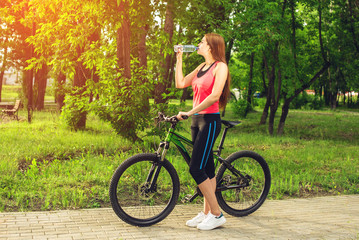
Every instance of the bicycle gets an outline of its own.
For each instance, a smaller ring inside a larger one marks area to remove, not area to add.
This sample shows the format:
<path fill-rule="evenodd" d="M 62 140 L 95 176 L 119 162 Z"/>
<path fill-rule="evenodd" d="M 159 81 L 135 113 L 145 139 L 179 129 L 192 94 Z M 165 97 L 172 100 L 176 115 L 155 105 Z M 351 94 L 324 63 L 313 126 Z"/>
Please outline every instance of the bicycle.
<path fill-rule="evenodd" d="M 180 186 L 179 177 L 174 167 L 165 157 L 171 142 L 175 145 L 187 163 L 188 165 L 190 161 L 190 156 L 183 144 L 193 148 L 193 142 L 175 131 L 177 123 L 179 122 L 175 116 L 168 117 L 159 112 L 158 121 L 171 123 L 165 141 L 160 142 L 158 149 L 155 153 L 145 153 L 134 155 L 123 162 L 114 173 L 111 180 L 109 191 L 110 199 L 112 207 L 117 216 L 127 223 L 132 225 L 141 227 L 153 225 L 165 219 L 171 212 L 174 208 L 179 197 Z M 222 120 L 222 123 L 225 127 L 217 150 L 213 151 L 216 170 L 219 163 L 220 165 L 216 178 L 217 182 L 216 195 L 219 206 L 228 214 L 239 217 L 249 215 L 258 209 L 264 202 L 269 192 L 271 183 L 271 175 L 268 165 L 262 156 L 252 151 L 240 151 L 233 153 L 225 159 L 221 158 L 221 153 L 227 132 L 231 128 L 239 124 L 240 122 Z M 188 200 L 191 202 L 198 196 L 202 194 L 197 186 L 197 192 Z"/>

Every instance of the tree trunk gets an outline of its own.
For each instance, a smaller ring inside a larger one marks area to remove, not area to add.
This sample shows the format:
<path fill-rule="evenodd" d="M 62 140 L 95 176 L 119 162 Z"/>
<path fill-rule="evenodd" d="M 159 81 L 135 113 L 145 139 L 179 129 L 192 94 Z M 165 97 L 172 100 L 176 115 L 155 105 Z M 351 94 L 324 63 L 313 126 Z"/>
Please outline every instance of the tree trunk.
<path fill-rule="evenodd" d="M 120 28 L 117 31 L 117 52 L 118 66 L 120 71 L 123 71 L 124 75 L 123 75 L 130 83 L 131 75 L 131 58 L 130 54 L 131 54 L 130 38 L 131 34 L 130 27 L 130 22 L 129 18 L 127 2 L 121 2 L 120 7 L 119 5 L 119 10 L 123 15 L 123 21 Z"/>
<path fill-rule="evenodd" d="M 229 41 L 227 45 L 225 55 L 227 63 L 228 65 L 231 57 L 231 53 L 234 43 L 234 38 L 232 37 Z M 253 52 L 252 54 L 254 54 Z"/>
<path fill-rule="evenodd" d="M 284 127 L 287 115 L 288 115 L 289 110 L 289 106 L 292 100 L 296 97 L 302 92 L 310 86 L 329 68 L 330 64 L 329 62 L 326 62 L 322 68 L 318 71 L 310 81 L 305 84 L 302 85 L 301 88 L 296 89 L 294 93 L 290 98 L 286 98 L 284 99 L 284 103 L 282 109 L 282 113 L 278 127 L 277 132 L 280 135 L 282 135 L 284 131 Z"/>
<path fill-rule="evenodd" d="M 34 91 L 34 96 L 35 94 L 34 101 L 35 109 L 38 110 L 43 110 L 44 108 L 44 101 L 47 83 L 47 80 L 48 68 L 46 64 L 43 64 L 42 68 L 38 70 L 35 74 Z"/>
<path fill-rule="evenodd" d="M 4 76 L 5 70 L 1 69 L 0 74 L 0 103 L 2 100 L 1 101 L 2 98 L 2 89 Z"/>
<path fill-rule="evenodd" d="M 129 1 L 126 0 L 121 2 L 118 9 L 120 14 L 123 16 L 122 21 L 121 27 L 117 31 L 117 49 L 118 67 L 118 71 L 123 73 L 123 77 L 119 80 L 124 82 L 124 86 L 131 86 L 132 82 L 131 77 L 132 79 L 131 72 L 131 27 L 131 21 L 129 11 L 130 10 Z M 139 139 L 136 133 L 136 123 L 132 121 L 127 121 L 123 120 L 121 124 L 124 126 L 120 133 L 127 138 L 132 140 L 134 142 Z M 123 103 L 123 108 L 126 109 L 127 105 L 134 104 L 130 101 Z M 123 129 L 128 129 L 124 132 Z M 126 112 L 126 110 L 123 111 Z"/>
<path fill-rule="evenodd" d="M 272 71 L 269 82 L 270 101 L 269 107 L 270 107 L 269 121 L 268 126 L 268 130 L 270 135 L 273 135 L 274 123 L 275 114 L 277 109 L 276 110 L 275 97 L 274 84 L 275 78 L 275 66 L 273 63 L 272 70 Z"/>
<path fill-rule="evenodd" d="M 270 136 L 271 135 L 273 135 L 274 129 L 274 120 L 277 109 L 278 108 L 279 100 L 281 92 L 281 77 L 280 73 L 279 56 L 279 41 L 276 41 L 274 46 L 273 59 L 271 74 L 268 78 L 269 78 L 269 89 L 271 98 L 270 105 L 270 114 L 268 128 Z M 278 72 L 277 95 L 275 93 L 275 78 L 276 80 L 275 71 L 275 66 L 278 65 Z M 286 8 L 287 0 L 284 0 L 282 8 L 282 19 L 284 18 L 285 8 Z M 266 73 L 269 73 L 268 69 Z M 266 65 L 265 64 L 267 70 L 267 63 Z"/>
<path fill-rule="evenodd" d="M 164 93 L 168 94 L 168 88 L 170 88 L 172 83 L 172 79 L 169 77 L 174 75 L 170 73 L 173 71 L 173 70 L 175 62 L 171 59 L 173 59 L 173 54 L 167 54 L 167 55 L 163 64 L 162 65 L 163 70 L 164 68 L 164 72 L 162 76 L 162 82 L 160 79 L 160 82 L 156 85 L 155 90 L 155 96 L 154 96 L 156 105 L 157 104 L 161 103 L 165 103 L 169 100 L 166 96 L 165 98 L 161 95 Z M 174 1 L 172 0 L 168 0 L 167 2 L 166 11 L 166 15 L 164 28 L 164 32 L 168 35 L 169 39 L 169 40 L 168 44 L 173 46 L 172 41 L 174 26 Z M 164 59 L 164 53 L 162 53 L 163 57 Z"/>
<path fill-rule="evenodd" d="M 33 102 L 33 69 L 29 70 L 24 70 L 24 81 L 26 90 L 25 97 L 26 95 L 26 105 L 28 116 L 28 121 L 30 124 L 32 120 Z M 24 51 L 28 50 L 27 54 L 26 59 L 32 59 L 30 58 L 34 56 L 34 51 L 33 46 L 30 46 L 29 44 L 25 44 L 27 45 L 27 49 Z M 24 69 L 28 66 L 28 62 L 27 64 L 25 59 L 25 65 Z"/>
<path fill-rule="evenodd" d="M 101 29 L 99 28 L 93 32 L 89 38 L 90 44 L 97 44 L 97 43 L 100 39 L 101 33 Z M 99 81 L 99 76 L 97 73 L 97 69 L 95 65 L 91 70 L 89 70 L 90 77 L 89 79 L 95 83 L 98 83 Z M 93 102 L 93 99 L 99 99 L 99 95 L 94 96 L 93 92 L 91 91 L 89 95 L 89 103 Z"/>
<path fill-rule="evenodd" d="M 4 75 L 6 69 L 7 63 L 8 47 L 6 45 L 8 41 L 8 39 L 6 36 L 5 43 L 5 47 L 3 57 L 2 66 L 0 70 L 0 103 L 2 100 L 2 90 Z"/>
<path fill-rule="evenodd" d="M 262 64 L 261 72 L 263 87 L 263 95 L 266 96 L 268 95 L 268 87 L 266 83 L 265 72 L 265 62 L 263 59 Z"/>
<path fill-rule="evenodd" d="M 57 83 L 55 96 L 55 100 L 57 104 L 57 109 L 60 113 L 62 111 L 62 107 L 64 106 L 65 91 L 64 86 L 66 82 L 66 75 L 62 73 L 61 71 L 57 77 Z"/>
<path fill-rule="evenodd" d="M 188 89 L 189 88 L 184 88 L 182 94 L 180 101 L 181 102 L 185 102 L 189 96 Z"/>
<path fill-rule="evenodd" d="M 28 116 L 28 121 L 30 124 L 32 120 L 33 104 L 33 69 L 29 70 L 25 70 L 24 71 L 24 80 L 25 92 L 24 94 L 26 99 L 25 102 L 27 110 Z M 34 46 L 29 44 L 25 42 L 25 38 L 24 41 L 25 46 L 24 66 L 24 70 L 29 65 L 26 61 L 34 57 Z M 36 27 L 35 22 L 32 23 L 32 35 L 35 35 Z"/>
<path fill-rule="evenodd" d="M 271 100 L 271 88 L 270 84 L 271 84 L 270 80 L 268 80 L 268 87 L 266 87 L 266 93 L 267 94 L 265 107 L 264 107 L 260 122 L 259 124 L 261 125 L 265 124 L 268 116 L 268 112 Z M 268 70 L 268 67 L 267 60 L 263 52 L 263 84 L 266 86 L 265 81 L 265 72 L 269 71 Z M 267 76 L 269 75 L 267 72 Z"/>
<path fill-rule="evenodd" d="M 266 119 L 267 121 L 269 107 L 270 103 L 270 98 L 268 93 L 265 106 L 262 113 L 261 119 L 259 124 L 262 125 L 266 124 Z"/>
<path fill-rule="evenodd" d="M 275 44 L 274 53 L 273 51 L 274 60 L 272 64 L 272 68 L 269 76 L 269 72 L 267 64 L 266 65 L 267 72 L 269 80 L 269 84 L 268 89 L 269 87 L 270 105 L 270 113 L 268 126 L 268 130 L 270 135 L 273 135 L 274 129 L 274 120 L 278 105 L 278 101 L 276 101 L 275 83 L 276 75 L 275 73 L 276 69 L 276 64 L 278 64 L 279 44 L 277 41 Z M 280 85 L 278 82 L 278 86 L 277 95 L 281 94 L 280 93 Z"/>
<path fill-rule="evenodd" d="M 285 122 L 288 114 L 289 112 L 289 108 L 291 100 L 286 98 L 282 107 L 282 112 L 279 123 L 277 131 L 278 136 L 279 135 L 283 135 L 284 131 Z"/>
<path fill-rule="evenodd" d="M 253 74 L 254 58 L 255 54 L 253 51 L 251 55 L 250 66 L 249 78 L 248 89 L 247 102 L 250 104 L 252 104 L 252 84 Z"/>
<path fill-rule="evenodd" d="M 139 65 L 140 68 L 147 69 L 147 55 L 146 38 L 149 28 L 149 27 L 147 24 L 145 27 L 141 28 L 141 30 L 139 34 L 138 51 Z M 149 99 L 147 96 L 147 94 L 143 94 L 142 99 L 143 107 L 143 111 L 147 113 L 150 111 L 150 106 Z M 144 84 L 147 80 L 147 78 L 143 76 L 142 81 Z"/>
<path fill-rule="evenodd" d="M 319 35 L 319 39 L 321 51 L 322 57 L 325 62 L 327 62 L 327 56 L 325 55 L 324 46 L 323 48 L 322 31 L 322 13 L 321 0 L 317 1 L 319 2 L 318 8 L 319 22 L 318 29 Z"/>
<path fill-rule="evenodd" d="M 88 69 L 83 65 L 82 61 L 78 61 L 75 70 L 74 80 L 73 85 L 74 83 L 74 88 L 79 90 L 76 93 L 80 98 L 82 94 L 85 90 L 85 87 L 86 81 L 89 77 Z M 76 119 L 76 124 L 75 129 L 84 129 L 86 126 L 86 122 L 87 112 L 80 109 L 79 108 L 80 114 L 80 115 L 79 119 Z"/>
<path fill-rule="evenodd" d="M 33 70 L 24 70 L 24 80 L 26 87 L 26 101 L 28 116 L 28 121 L 30 124 L 32 120 L 33 102 Z"/>
<path fill-rule="evenodd" d="M 329 91 L 329 105 L 332 110 L 334 110 L 336 109 L 336 105 L 337 91 L 335 91 L 336 87 L 337 86 L 334 86 L 332 77 L 331 76 L 330 68 L 328 68 L 328 75 Z"/>
<path fill-rule="evenodd" d="M 350 23 L 350 31 L 352 35 L 353 41 L 353 43 L 358 54 L 359 52 L 359 47 L 358 40 L 357 42 L 358 37 L 355 31 L 355 14 L 354 16 L 353 12 L 352 1 L 354 0 L 348 0 L 349 17 Z M 358 8 L 358 1 L 357 3 L 356 2 Z"/>

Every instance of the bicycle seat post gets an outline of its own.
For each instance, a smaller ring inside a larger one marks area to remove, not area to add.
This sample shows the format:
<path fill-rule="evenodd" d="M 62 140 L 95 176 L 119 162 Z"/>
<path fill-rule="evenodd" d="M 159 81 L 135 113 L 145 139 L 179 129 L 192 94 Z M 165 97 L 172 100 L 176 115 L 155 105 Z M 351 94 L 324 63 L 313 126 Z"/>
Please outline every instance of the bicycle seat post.
<path fill-rule="evenodd" d="M 228 127 L 224 127 L 226 128 L 224 129 L 220 143 L 218 147 L 218 154 L 220 157 L 222 149 L 224 149 L 223 146 L 226 135 L 229 128 Z"/>

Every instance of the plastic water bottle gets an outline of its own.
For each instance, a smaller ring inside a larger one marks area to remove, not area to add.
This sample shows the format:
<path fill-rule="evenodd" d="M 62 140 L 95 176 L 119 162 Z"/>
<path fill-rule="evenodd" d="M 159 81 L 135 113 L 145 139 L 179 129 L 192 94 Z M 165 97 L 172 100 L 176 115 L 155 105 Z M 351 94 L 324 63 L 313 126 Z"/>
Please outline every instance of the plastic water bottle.
<path fill-rule="evenodd" d="M 184 52 L 193 52 L 198 50 L 198 47 L 197 47 L 193 45 L 175 45 L 174 47 L 174 51 L 177 52 L 178 52 L 179 49 L 183 50 L 181 51 Z"/>

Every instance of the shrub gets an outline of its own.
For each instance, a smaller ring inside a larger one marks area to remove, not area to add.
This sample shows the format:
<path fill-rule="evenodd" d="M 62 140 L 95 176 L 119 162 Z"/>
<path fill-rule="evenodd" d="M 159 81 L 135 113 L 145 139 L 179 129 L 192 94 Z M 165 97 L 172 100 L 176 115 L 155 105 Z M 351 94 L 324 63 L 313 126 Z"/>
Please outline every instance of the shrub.
<path fill-rule="evenodd" d="M 232 110 L 234 113 L 236 115 L 242 118 L 245 118 L 250 110 L 251 110 L 251 105 L 244 99 L 238 99 L 237 101 L 233 101 L 231 105 Z"/>
<path fill-rule="evenodd" d="M 309 98 L 310 100 L 308 104 L 310 109 L 317 110 L 321 109 L 323 108 L 325 104 L 324 99 L 323 101 L 320 97 L 316 96 L 311 97 Z"/>
<path fill-rule="evenodd" d="M 309 98 L 307 93 L 306 92 L 302 92 L 304 93 L 298 95 L 298 96 L 294 98 L 290 104 L 290 109 L 300 109 L 306 105 L 309 101 Z"/>
<path fill-rule="evenodd" d="M 318 110 L 323 108 L 325 103 L 324 102 L 319 96 L 308 95 L 306 92 L 304 92 L 295 98 L 294 98 L 290 104 L 290 109 L 309 109 Z"/>
<path fill-rule="evenodd" d="M 64 103 L 65 103 L 63 110 L 61 114 L 62 119 L 66 122 L 67 126 L 68 126 L 73 130 L 80 130 L 85 128 L 86 124 L 86 118 L 88 110 L 88 102 L 89 98 L 87 94 L 80 88 L 76 89 L 78 90 L 74 90 L 71 94 L 66 95 Z"/>
<path fill-rule="evenodd" d="M 261 108 L 264 108 L 267 100 L 266 98 L 255 98 L 252 100 L 254 100 L 253 102 L 254 106 L 257 106 Z"/>

